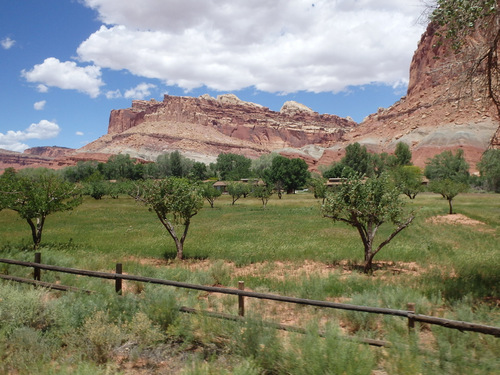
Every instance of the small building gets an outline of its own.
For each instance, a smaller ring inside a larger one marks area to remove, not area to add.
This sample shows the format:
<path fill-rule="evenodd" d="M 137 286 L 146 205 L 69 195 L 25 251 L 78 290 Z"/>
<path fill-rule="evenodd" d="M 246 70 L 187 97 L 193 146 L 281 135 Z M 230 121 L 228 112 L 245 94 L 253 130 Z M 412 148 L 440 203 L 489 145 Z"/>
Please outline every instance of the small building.
<path fill-rule="evenodd" d="M 328 187 L 333 187 L 341 185 L 346 181 L 346 178 L 329 178 L 327 182 L 324 184 Z"/>
<path fill-rule="evenodd" d="M 226 192 L 227 192 L 227 187 L 228 183 L 224 181 L 216 181 L 212 186 L 223 193 Z"/>

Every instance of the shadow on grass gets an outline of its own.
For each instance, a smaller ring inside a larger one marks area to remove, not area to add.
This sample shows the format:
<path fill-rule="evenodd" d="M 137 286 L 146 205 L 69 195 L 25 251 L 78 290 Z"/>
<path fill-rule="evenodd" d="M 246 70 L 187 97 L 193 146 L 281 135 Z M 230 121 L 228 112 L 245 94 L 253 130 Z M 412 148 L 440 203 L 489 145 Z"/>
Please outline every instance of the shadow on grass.
<path fill-rule="evenodd" d="M 370 273 L 365 273 L 368 275 L 372 275 L 377 271 L 389 271 L 395 274 L 403 273 L 405 270 L 400 267 L 397 262 L 389 261 L 374 261 L 372 264 L 372 269 Z M 330 266 L 334 268 L 341 268 L 345 271 L 350 271 L 364 274 L 364 263 L 355 262 L 351 260 L 346 261 L 334 261 L 329 263 Z"/>
<path fill-rule="evenodd" d="M 433 294 L 440 293 L 445 300 L 449 302 L 459 301 L 468 295 L 475 299 L 479 299 L 489 303 L 498 304 L 500 300 L 500 273 L 496 272 L 492 269 L 486 269 L 481 272 L 464 271 L 455 276 L 445 276 L 436 274 L 425 277 L 422 281 L 425 286 L 426 284 L 427 293 Z"/>
<path fill-rule="evenodd" d="M 28 241 L 23 241 L 19 243 L 12 243 L 8 242 L 0 247 L 0 254 L 12 254 L 22 252 L 33 252 L 31 253 L 39 252 L 43 252 L 43 250 L 47 250 L 70 251 L 77 250 L 83 248 L 82 244 L 75 243 L 71 237 L 68 241 L 64 242 L 42 242 L 36 250 L 33 249 L 33 243 Z"/>
<path fill-rule="evenodd" d="M 191 256 L 188 254 L 184 253 L 183 261 L 184 260 L 204 260 L 208 259 L 208 256 L 204 255 L 197 255 Z M 163 259 L 168 260 L 173 260 L 177 259 L 177 253 L 175 250 L 169 251 L 168 250 L 163 253 Z"/>

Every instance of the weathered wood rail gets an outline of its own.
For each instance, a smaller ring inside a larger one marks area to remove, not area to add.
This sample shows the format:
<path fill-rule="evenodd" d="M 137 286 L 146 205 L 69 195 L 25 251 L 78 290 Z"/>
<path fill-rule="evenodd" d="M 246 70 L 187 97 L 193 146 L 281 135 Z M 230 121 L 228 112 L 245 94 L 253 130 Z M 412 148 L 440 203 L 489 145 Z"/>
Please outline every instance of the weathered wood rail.
<path fill-rule="evenodd" d="M 415 313 L 414 304 L 408 304 L 408 310 L 403 310 L 375 307 L 338 303 L 325 301 L 283 296 L 274 294 L 253 292 L 245 290 L 243 284 L 239 285 L 238 289 L 201 285 L 134 275 L 122 274 L 122 263 L 117 264 L 115 273 L 85 270 L 42 264 L 40 253 L 35 253 L 35 262 L 29 262 L 0 258 L 0 263 L 3 263 L 34 268 L 34 280 L 40 283 L 40 270 L 52 271 L 111 280 L 115 280 L 115 292 L 122 294 L 122 280 L 126 280 L 177 287 L 182 288 L 238 296 L 240 317 L 244 315 L 244 297 L 246 297 L 327 308 L 372 313 L 402 317 L 408 319 L 408 326 L 411 330 L 416 322 L 421 322 L 433 325 L 437 325 L 452 329 L 476 332 L 500 337 L 500 327 L 491 326 L 424 315 Z M 8 275 L 0 275 L 1 278 L 19 281 Z M 50 284 L 63 291 L 60 285 Z M 43 285 L 50 288 L 50 285 Z"/>

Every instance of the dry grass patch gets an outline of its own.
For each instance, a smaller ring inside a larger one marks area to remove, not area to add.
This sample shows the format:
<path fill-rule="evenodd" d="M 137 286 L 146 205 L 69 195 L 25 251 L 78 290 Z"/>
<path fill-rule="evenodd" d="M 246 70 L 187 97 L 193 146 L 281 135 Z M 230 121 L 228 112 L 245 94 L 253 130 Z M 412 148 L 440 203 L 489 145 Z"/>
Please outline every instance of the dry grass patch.
<path fill-rule="evenodd" d="M 462 214 L 449 214 L 447 215 L 437 216 L 431 217 L 426 220 L 427 223 L 438 224 L 464 225 L 467 226 L 486 226 L 486 224 L 480 221 L 472 219 Z"/>
<path fill-rule="evenodd" d="M 250 276 L 254 277 L 263 276 L 281 281 L 293 278 L 299 278 L 305 275 L 313 275 L 319 277 L 328 277 L 334 273 L 346 277 L 357 271 L 359 266 L 348 260 L 344 260 L 330 264 L 316 261 L 306 260 L 301 262 L 295 261 L 270 261 L 254 263 L 243 266 L 236 266 L 234 262 L 224 261 L 223 264 L 231 269 L 233 278 L 239 278 L 243 279 Z M 214 265 L 215 261 L 211 260 L 186 260 L 182 262 L 164 259 L 154 258 L 142 258 L 131 256 L 123 259 L 128 262 L 135 262 L 144 266 L 161 267 L 167 267 L 187 269 L 191 271 L 207 271 Z M 378 261 L 374 263 L 374 271 L 379 275 L 390 275 L 405 274 L 420 275 L 425 271 L 418 263 L 413 262 Z"/>

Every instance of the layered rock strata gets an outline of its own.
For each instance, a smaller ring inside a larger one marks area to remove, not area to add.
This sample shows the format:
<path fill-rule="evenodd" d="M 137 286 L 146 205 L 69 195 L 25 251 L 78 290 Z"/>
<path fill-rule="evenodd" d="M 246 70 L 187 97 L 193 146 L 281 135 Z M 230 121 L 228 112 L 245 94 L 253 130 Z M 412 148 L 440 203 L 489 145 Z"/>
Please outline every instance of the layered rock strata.
<path fill-rule="evenodd" d="M 133 101 L 131 108 L 112 111 L 109 119 L 108 134 L 82 148 L 78 152 L 128 153 L 135 156 L 151 160 L 163 153 L 179 150 L 187 156 L 199 161 L 213 161 L 220 152 L 231 152 L 255 158 L 264 153 L 290 148 L 299 150 L 309 145 L 328 147 L 342 140 L 345 134 L 356 127 L 356 123 L 350 119 L 326 114 L 321 115 L 301 104 L 293 102 L 286 102 L 279 113 L 257 104 L 239 100 L 235 95 L 228 94 L 213 98 L 207 95 L 198 98 L 165 96 L 163 101 Z"/>

